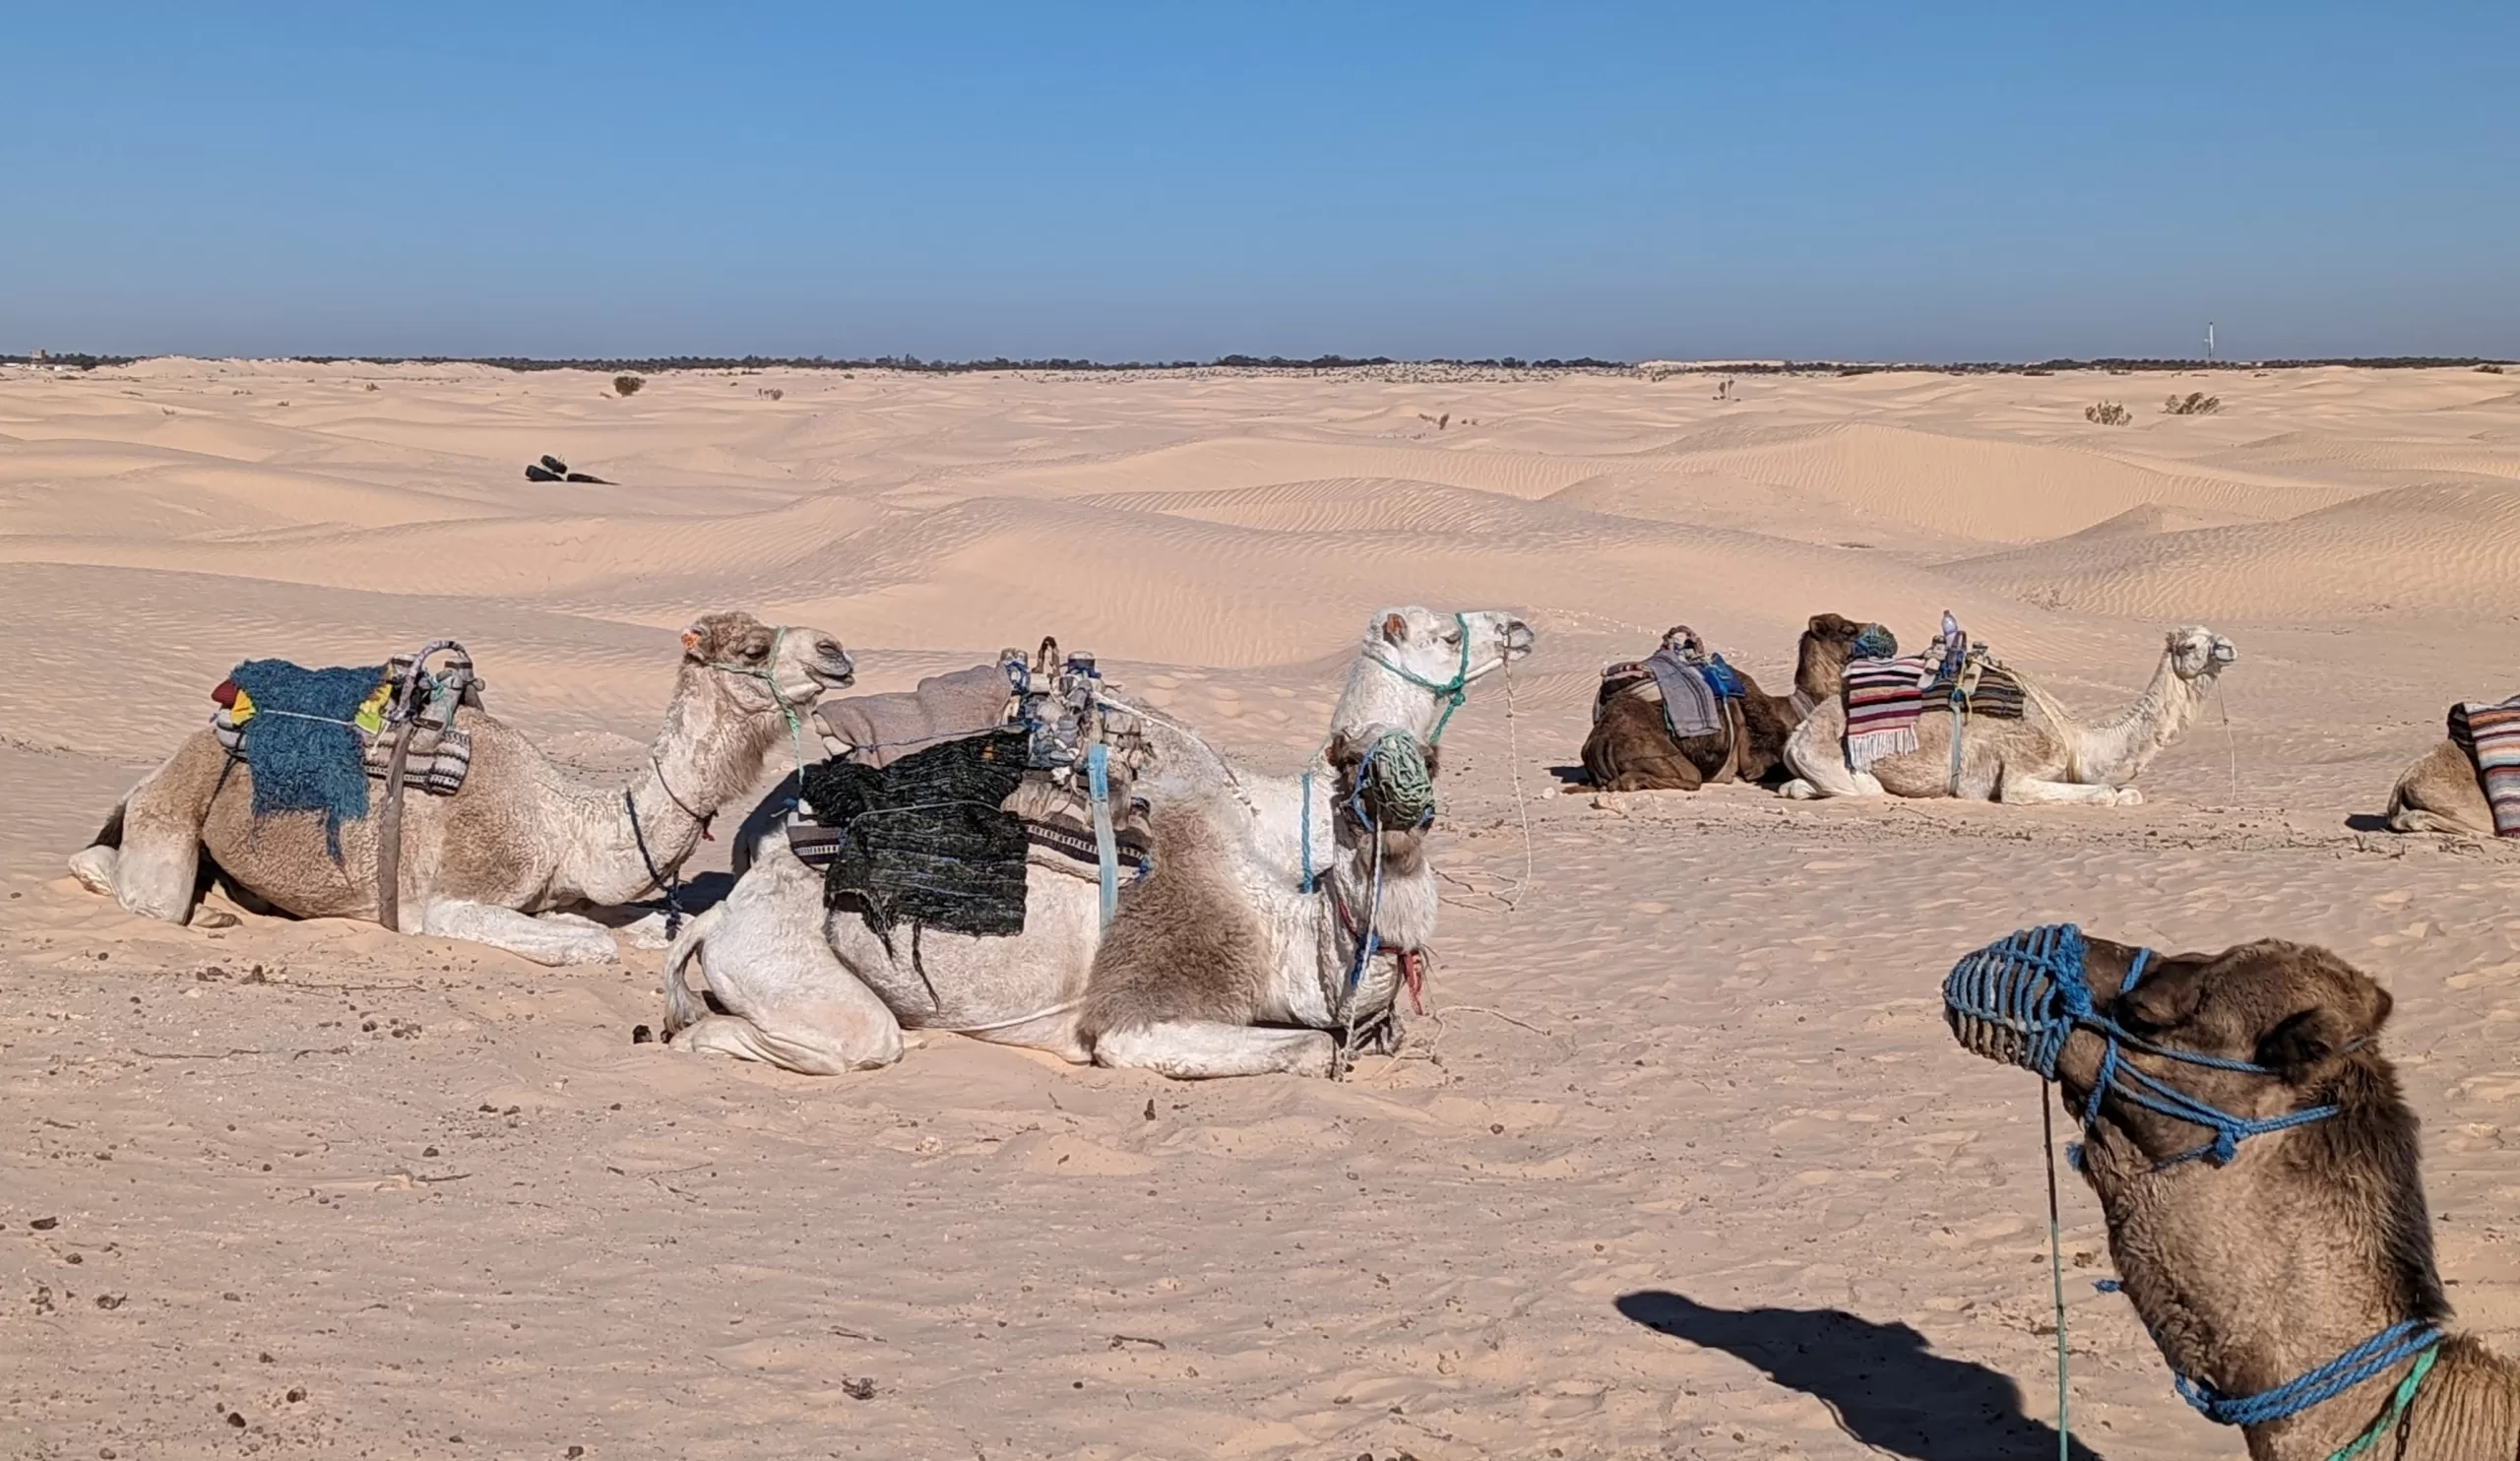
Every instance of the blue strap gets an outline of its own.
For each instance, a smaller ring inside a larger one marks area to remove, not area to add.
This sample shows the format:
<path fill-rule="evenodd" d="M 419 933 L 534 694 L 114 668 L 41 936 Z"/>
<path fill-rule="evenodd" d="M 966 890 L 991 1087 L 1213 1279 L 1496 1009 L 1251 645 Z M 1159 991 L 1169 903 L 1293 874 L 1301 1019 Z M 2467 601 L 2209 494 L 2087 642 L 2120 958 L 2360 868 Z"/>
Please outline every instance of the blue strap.
<path fill-rule="evenodd" d="M 1106 745 L 1097 741 L 1089 747 L 1087 755 L 1093 824 L 1096 841 L 1102 927 L 1108 928 L 1115 916 L 1117 891 L 1117 859 L 1109 794 Z"/>
<path fill-rule="evenodd" d="M 1315 891 L 1315 883 L 1309 814 L 1313 776 L 1309 769 L 1300 775 L 1301 804 L 1299 811 L 1301 861 L 1299 891 L 1308 895 Z"/>
<path fill-rule="evenodd" d="M 2174 1369 L 2174 1378 L 2180 1395 L 2205 1418 L 2218 1424 L 2246 1427 L 2284 1420 L 2333 1398 L 2438 1345 L 2445 1336 L 2428 1319 L 2402 1320 L 2347 1352 L 2286 1383 L 2248 1396 L 2232 1397 Z"/>

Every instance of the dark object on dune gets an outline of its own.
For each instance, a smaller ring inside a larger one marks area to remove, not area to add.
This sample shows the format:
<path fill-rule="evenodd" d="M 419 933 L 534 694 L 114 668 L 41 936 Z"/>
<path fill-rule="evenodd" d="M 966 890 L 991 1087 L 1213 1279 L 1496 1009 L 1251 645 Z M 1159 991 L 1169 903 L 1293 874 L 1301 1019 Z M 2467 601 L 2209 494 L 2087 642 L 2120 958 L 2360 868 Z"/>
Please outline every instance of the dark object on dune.
<path fill-rule="evenodd" d="M 560 481 L 598 484 L 614 484 L 607 479 L 589 474 L 570 471 L 564 461 L 547 454 L 540 458 L 538 464 L 529 464 L 524 471 L 528 481 L 541 482 Z"/>

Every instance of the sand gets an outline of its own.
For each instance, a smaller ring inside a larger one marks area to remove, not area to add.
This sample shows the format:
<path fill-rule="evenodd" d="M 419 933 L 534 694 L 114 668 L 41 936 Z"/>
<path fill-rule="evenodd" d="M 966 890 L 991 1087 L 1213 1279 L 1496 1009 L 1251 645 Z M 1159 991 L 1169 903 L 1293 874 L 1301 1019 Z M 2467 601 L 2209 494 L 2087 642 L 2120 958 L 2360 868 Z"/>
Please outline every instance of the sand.
<path fill-rule="evenodd" d="M 588 373 L 166 360 L 71 376 L 0 369 L 0 1453 L 15 1456 L 950 1457 L 2018 1457 L 2052 1452 L 2045 1204 L 2035 1082 L 1962 1054 L 1943 1032 L 1935 990 L 1953 956 L 2020 924 L 2062 919 L 2175 949 L 2280 934 L 2331 944 L 2396 992 L 2389 1046 L 2421 1110 L 2444 1270 L 2468 1324 L 2520 1343 L 2509 1112 L 2520 1093 L 2520 850 L 2446 847 L 2370 830 L 2396 771 L 2436 738 L 2447 702 L 2520 691 L 2520 391 L 2473 371 L 2227 371 L 2208 376 L 1745 378 L 1721 402 L 1709 378 L 1420 372 L 935 377 L 870 373 L 662 374 L 627 401 Z M 119 792 L 208 713 L 207 688 L 248 655 L 361 663 L 450 633 L 474 650 L 496 709 L 589 768 L 627 768 L 658 725 L 681 623 L 721 605 L 835 630 L 878 690 L 1053 632 L 1257 764 L 1291 770 L 1319 734 L 1345 655 L 1372 608 L 1393 602 L 1522 609 L 1543 635 L 1536 658 L 1479 693 L 1448 734 L 1438 857 L 1453 882 L 1428 1018 L 1406 1055 L 1339 1084 L 1279 1079 L 1186 1086 L 933 1036 L 888 1071 L 816 1081 L 631 1045 L 661 1011 L 657 955 L 569 971 L 362 925 L 258 920 L 214 933 L 137 921 L 61 875 Z M 2079 709 L 2108 710 L 2150 675 L 2166 625 L 2204 620 L 2239 643 L 2224 705 L 2149 772 L 2140 809 L 1789 803 L 1744 787 L 1598 807 L 1566 794 L 1597 669 L 1685 619 L 1745 667 L 1781 677 L 1801 618 L 1830 609 L 1924 636 L 1943 606 Z M 2180 1404 L 2124 1301 L 2092 1292 L 2108 1263 L 2093 1200 L 2064 1186 L 2078 1432 L 2097 1456 L 2237 1454 Z M 620 484 L 528 485 L 521 467 L 546 451 Z M 2220 415 L 2174 419 L 2152 405 L 2173 385 L 2221 395 Z M 2125 428 L 2082 419 L 2105 397 L 2135 407 Z"/>

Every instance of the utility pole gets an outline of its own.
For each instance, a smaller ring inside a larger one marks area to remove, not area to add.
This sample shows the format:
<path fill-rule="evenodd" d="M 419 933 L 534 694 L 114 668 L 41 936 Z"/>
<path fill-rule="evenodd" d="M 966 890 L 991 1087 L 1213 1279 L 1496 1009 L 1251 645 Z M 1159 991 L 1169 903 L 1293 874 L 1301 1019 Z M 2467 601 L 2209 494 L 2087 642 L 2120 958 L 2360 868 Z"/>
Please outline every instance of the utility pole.
<path fill-rule="evenodd" d="M 2205 358 L 2208 365 L 2215 361 L 2215 330 L 2214 323 L 2209 321 L 2205 342 Z"/>

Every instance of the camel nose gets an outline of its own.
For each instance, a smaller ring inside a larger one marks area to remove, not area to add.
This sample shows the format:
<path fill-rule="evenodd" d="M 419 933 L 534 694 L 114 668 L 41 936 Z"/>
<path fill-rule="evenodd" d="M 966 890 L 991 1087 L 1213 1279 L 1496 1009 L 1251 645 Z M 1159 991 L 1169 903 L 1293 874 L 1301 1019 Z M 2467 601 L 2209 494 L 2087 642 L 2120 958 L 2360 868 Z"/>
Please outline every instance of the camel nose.
<path fill-rule="evenodd" d="M 2236 662 L 2236 647 L 2228 640 L 2217 640 L 2214 644 L 2212 656 L 2216 663 L 2230 664 Z"/>
<path fill-rule="evenodd" d="M 1510 618 L 1505 627 L 1505 644 L 1508 655 L 1517 657 L 1530 653 L 1535 643 L 1534 631 L 1527 622 L 1519 618 Z"/>
<path fill-rule="evenodd" d="M 854 682 L 853 659 L 837 643 L 826 642 L 818 648 L 818 657 L 809 671 L 818 681 L 831 688 L 847 688 Z"/>

